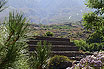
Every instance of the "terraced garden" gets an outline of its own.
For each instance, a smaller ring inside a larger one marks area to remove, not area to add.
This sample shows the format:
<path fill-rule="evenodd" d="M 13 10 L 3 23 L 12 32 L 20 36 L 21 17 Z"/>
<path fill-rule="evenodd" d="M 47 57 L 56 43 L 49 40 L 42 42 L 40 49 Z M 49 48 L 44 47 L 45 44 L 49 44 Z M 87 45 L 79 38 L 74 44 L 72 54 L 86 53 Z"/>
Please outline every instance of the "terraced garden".
<path fill-rule="evenodd" d="M 47 41 L 47 42 L 52 44 L 52 51 L 51 52 L 52 56 L 57 55 L 63 55 L 68 57 L 73 60 L 79 60 L 87 55 L 91 55 L 91 53 L 86 53 L 80 52 L 78 47 L 75 46 L 74 42 L 70 42 L 70 39 L 61 38 L 47 37 L 35 36 L 31 38 L 30 37 L 28 42 L 27 42 L 29 45 L 29 49 L 30 51 L 34 51 L 35 50 L 37 46 L 37 42 L 41 41 L 43 44 L 43 41 Z"/>

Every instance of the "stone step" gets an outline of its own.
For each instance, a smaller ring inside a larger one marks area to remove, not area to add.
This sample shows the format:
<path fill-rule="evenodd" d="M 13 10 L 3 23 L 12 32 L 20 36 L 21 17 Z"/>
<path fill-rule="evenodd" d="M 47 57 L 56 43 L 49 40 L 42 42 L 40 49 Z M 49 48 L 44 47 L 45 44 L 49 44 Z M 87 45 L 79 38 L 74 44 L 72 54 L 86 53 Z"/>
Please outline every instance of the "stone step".
<path fill-rule="evenodd" d="M 74 60 L 80 61 L 81 59 L 87 57 L 85 56 L 94 55 L 91 53 L 85 53 L 85 54 L 77 56 L 71 57 L 69 57 L 69 59 Z"/>
<path fill-rule="evenodd" d="M 70 51 L 72 52 L 68 51 L 61 52 L 59 51 L 52 51 L 50 56 L 53 57 L 55 55 L 60 55 L 67 56 L 69 59 L 79 61 L 83 58 L 84 58 L 89 55 L 94 55 L 91 53 L 81 53 L 78 51 Z M 32 52 L 34 51 L 30 51 L 30 53 Z"/>
<path fill-rule="evenodd" d="M 49 37 L 44 37 L 38 36 L 34 36 L 31 38 L 30 37 L 30 41 L 31 39 L 33 40 L 41 40 L 54 41 L 69 41 L 70 43 L 70 39 L 62 38 Z"/>
<path fill-rule="evenodd" d="M 70 42 L 70 46 L 76 46 L 74 42 Z"/>
<path fill-rule="evenodd" d="M 79 51 L 78 47 L 72 46 L 65 47 L 61 46 L 63 47 L 54 47 L 53 46 L 52 51 Z"/>
<path fill-rule="evenodd" d="M 79 61 L 83 58 L 85 57 L 83 56 L 77 56 L 75 57 L 69 57 L 69 59 Z"/>
<path fill-rule="evenodd" d="M 36 43 L 41 41 L 43 46 L 43 42 L 44 40 L 48 42 L 48 43 L 46 44 L 51 43 L 52 47 L 51 56 L 58 55 L 63 55 L 68 57 L 73 60 L 79 60 L 87 55 L 93 55 L 90 53 L 86 53 L 80 52 L 78 48 L 77 48 L 73 42 L 70 42 L 70 39 L 61 38 L 47 37 L 43 37 L 37 36 L 35 37 L 34 35 L 34 37 L 27 39 L 30 41 L 26 42 L 29 44 L 29 50 L 30 52 L 36 49 L 37 45 L 38 44 Z M 48 46 L 47 44 L 46 46 Z"/>
<path fill-rule="evenodd" d="M 69 45 L 73 43 L 66 41 L 47 41 L 47 43 L 50 43 L 52 45 Z M 26 43 L 31 44 L 37 45 L 37 42 L 41 42 L 38 40 L 30 40 Z M 44 40 L 41 40 L 41 41 L 43 45 Z"/>
<path fill-rule="evenodd" d="M 79 56 L 90 55 L 89 53 L 82 53 L 78 51 L 52 51 L 52 54 L 55 55 L 63 55 L 69 57 L 74 57 Z"/>
<path fill-rule="evenodd" d="M 67 46 L 63 45 L 52 45 L 54 46 L 50 46 L 52 47 L 52 51 L 79 51 L 78 47 L 74 46 L 65 45 Z M 29 45 L 29 50 L 31 51 L 36 50 L 37 45 Z"/>

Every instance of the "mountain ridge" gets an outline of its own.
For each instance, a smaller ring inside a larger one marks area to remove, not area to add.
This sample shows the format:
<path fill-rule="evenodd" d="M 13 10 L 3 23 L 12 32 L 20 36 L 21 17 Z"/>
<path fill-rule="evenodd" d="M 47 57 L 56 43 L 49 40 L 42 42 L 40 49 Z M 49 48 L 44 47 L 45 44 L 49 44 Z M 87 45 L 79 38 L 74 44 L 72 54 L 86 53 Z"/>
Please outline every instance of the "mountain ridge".
<path fill-rule="evenodd" d="M 82 14 L 87 10 L 88 10 L 85 6 L 83 1 L 85 0 L 60 0 L 62 1 L 58 0 L 9 0 L 8 2 L 8 6 L 11 6 L 5 11 L 4 12 L 4 13 L 8 13 L 6 12 L 13 10 L 13 9 L 17 10 L 16 9 L 21 11 L 24 12 L 25 15 L 31 19 L 31 22 L 46 24 L 53 23 L 62 23 L 66 21 L 80 21 L 82 17 Z"/>

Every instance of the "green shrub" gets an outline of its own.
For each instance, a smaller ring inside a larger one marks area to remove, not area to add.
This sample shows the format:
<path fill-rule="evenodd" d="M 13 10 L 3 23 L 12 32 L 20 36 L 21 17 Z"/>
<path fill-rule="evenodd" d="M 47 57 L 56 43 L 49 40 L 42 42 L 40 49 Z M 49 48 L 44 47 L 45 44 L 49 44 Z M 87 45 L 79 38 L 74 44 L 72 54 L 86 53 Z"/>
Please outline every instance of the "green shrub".
<path fill-rule="evenodd" d="M 90 44 L 83 40 L 75 40 L 74 42 L 77 47 L 79 47 L 79 50 L 88 51 L 92 52 L 97 51 L 103 50 L 104 44 L 104 43 L 92 43 Z"/>
<path fill-rule="evenodd" d="M 103 52 L 104 43 L 91 43 L 93 44 L 89 44 L 89 51 L 92 52 L 97 51 L 101 51 L 102 50 Z"/>
<path fill-rule="evenodd" d="M 95 32 L 90 35 L 89 36 L 86 41 L 88 41 L 86 42 L 91 44 L 92 43 L 100 43 L 104 42 L 103 38 L 104 40 L 104 38 L 101 33 L 97 32 Z"/>
<path fill-rule="evenodd" d="M 32 34 L 35 36 L 36 36 L 40 35 L 37 33 Z"/>
<path fill-rule="evenodd" d="M 49 31 L 45 33 L 45 36 L 51 36 L 51 37 L 55 35 L 51 32 Z"/>
<path fill-rule="evenodd" d="M 71 63 L 71 61 L 68 57 L 64 56 L 59 56 L 57 55 L 51 58 L 50 59 L 48 64 L 48 68 L 51 69 L 64 69 L 68 67 Z"/>
<path fill-rule="evenodd" d="M 74 40 L 75 45 L 79 48 L 79 50 L 87 51 L 88 49 L 88 43 L 87 45 L 86 41 L 82 40 Z"/>

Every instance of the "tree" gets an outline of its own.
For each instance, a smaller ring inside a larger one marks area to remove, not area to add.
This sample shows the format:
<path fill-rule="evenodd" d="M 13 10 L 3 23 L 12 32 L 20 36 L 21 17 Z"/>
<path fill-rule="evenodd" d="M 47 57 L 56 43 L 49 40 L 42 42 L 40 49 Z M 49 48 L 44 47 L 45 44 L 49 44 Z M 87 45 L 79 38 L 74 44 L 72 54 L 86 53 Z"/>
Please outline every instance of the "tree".
<path fill-rule="evenodd" d="M 86 4 L 84 5 L 87 5 L 88 8 L 95 9 L 93 10 L 94 12 L 85 13 L 83 16 L 84 27 L 88 30 L 92 31 L 92 33 L 88 38 L 88 42 L 91 43 L 100 43 L 104 41 L 103 38 L 104 40 L 104 15 L 103 17 L 104 11 L 104 0 L 86 0 Z"/>

